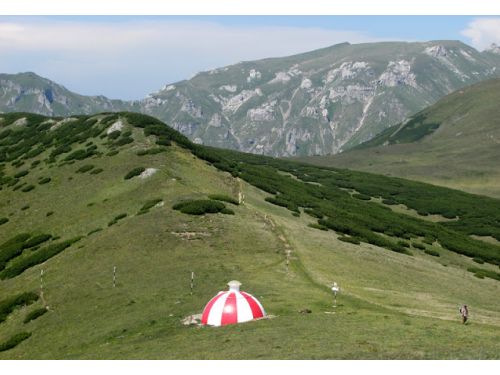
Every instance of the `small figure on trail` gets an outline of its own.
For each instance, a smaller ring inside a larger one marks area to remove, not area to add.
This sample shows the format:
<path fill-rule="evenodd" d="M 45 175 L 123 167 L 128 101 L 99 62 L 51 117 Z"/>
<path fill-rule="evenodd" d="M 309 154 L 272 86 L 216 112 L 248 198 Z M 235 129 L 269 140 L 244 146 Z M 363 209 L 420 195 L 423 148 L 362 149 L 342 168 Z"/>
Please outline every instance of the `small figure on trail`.
<path fill-rule="evenodd" d="M 463 305 L 460 309 L 459 311 L 461 315 L 462 319 L 462 323 L 465 324 L 468 318 L 468 309 L 467 305 Z"/>

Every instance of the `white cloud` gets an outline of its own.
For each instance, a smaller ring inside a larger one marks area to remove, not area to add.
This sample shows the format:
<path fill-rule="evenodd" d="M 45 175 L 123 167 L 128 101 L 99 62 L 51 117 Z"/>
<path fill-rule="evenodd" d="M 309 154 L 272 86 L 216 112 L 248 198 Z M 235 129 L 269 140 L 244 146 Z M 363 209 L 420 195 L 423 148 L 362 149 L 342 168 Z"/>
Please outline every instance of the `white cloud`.
<path fill-rule="evenodd" d="M 0 62 L 0 72 L 15 72 L 29 70 L 66 84 L 70 89 L 88 94 L 103 94 L 113 97 L 139 98 L 167 83 L 187 78 L 195 72 L 247 60 L 288 55 L 308 51 L 346 41 L 353 43 L 377 41 L 374 37 L 355 31 L 336 30 L 306 27 L 232 26 L 200 21 L 155 20 L 127 21 L 114 22 L 33 20 L 24 18 L 20 21 L 10 18 L 5 21 L 0 20 L 0 48 L 2 55 Z"/>
<path fill-rule="evenodd" d="M 471 40 L 472 45 L 477 49 L 482 50 L 488 47 L 493 43 L 500 44 L 500 18 L 495 18 L 477 18 L 472 21 L 468 24 L 467 28 L 461 31 L 461 34 L 467 37 Z"/>

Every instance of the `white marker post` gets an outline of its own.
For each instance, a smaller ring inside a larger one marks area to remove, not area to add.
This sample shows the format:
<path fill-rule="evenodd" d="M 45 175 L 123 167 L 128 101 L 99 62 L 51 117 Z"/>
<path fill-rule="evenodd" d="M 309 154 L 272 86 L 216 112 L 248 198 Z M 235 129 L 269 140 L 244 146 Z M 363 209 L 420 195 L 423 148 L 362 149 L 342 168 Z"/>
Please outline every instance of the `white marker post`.
<path fill-rule="evenodd" d="M 193 295 L 194 281 L 194 273 L 192 270 L 191 274 L 190 289 L 190 295 Z"/>
<path fill-rule="evenodd" d="M 116 266 L 113 266 L 113 286 L 115 289 L 116 285 Z"/>
<path fill-rule="evenodd" d="M 43 293 L 43 273 L 44 273 L 43 269 L 41 269 L 40 274 L 40 297 L 43 301 L 44 298 Z"/>
<path fill-rule="evenodd" d="M 337 294 L 340 290 L 340 289 L 335 281 L 333 284 L 332 291 L 334 294 L 334 303 L 333 307 L 336 307 L 337 303 Z"/>

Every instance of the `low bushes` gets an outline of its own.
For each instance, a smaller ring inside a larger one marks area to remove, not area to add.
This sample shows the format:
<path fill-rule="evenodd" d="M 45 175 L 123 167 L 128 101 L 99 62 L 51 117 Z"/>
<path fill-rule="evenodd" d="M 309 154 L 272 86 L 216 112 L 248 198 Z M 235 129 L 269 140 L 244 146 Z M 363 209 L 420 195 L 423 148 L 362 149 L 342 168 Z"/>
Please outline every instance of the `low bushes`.
<path fill-rule="evenodd" d="M 115 217 L 115 218 L 108 223 L 108 226 L 111 226 L 115 224 L 120 220 L 126 217 L 128 215 L 125 213 L 121 213 L 123 214 L 120 214 L 116 216 Z"/>
<path fill-rule="evenodd" d="M 52 244 L 37 251 L 25 257 L 14 260 L 11 264 L 0 273 L 0 279 L 7 279 L 12 278 L 22 273 L 27 269 L 36 265 L 42 263 L 58 254 L 74 243 L 78 241 L 82 237 L 77 237 L 72 239 L 61 242 L 56 244 Z"/>
<path fill-rule="evenodd" d="M 22 188 L 21 191 L 24 192 L 28 192 L 33 190 L 34 188 L 35 190 L 35 186 L 30 184 L 31 185 L 28 185 Z"/>
<path fill-rule="evenodd" d="M 0 323 L 5 321 L 10 313 L 17 307 L 22 306 L 29 305 L 38 300 L 39 296 L 35 293 L 31 292 L 25 292 L 1 301 L 0 302 Z"/>
<path fill-rule="evenodd" d="M 318 229 L 324 231 L 328 231 L 329 229 L 329 228 L 323 225 L 322 225 L 315 223 L 309 223 L 308 226 L 312 228 Z"/>
<path fill-rule="evenodd" d="M 355 193 L 351 195 L 353 196 L 352 197 L 357 199 L 367 201 L 371 200 L 371 197 L 367 195 L 359 193 Z"/>
<path fill-rule="evenodd" d="M 138 213 L 139 215 L 142 214 L 149 212 L 149 208 L 150 209 L 158 204 L 163 201 L 161 198 L 156 198 L 158 199 L 154 199 L 146 201 L 139 211 Z"/>
<path fill-rule="evenodd" d="M 158 147 L 149 149 L 143 150 L 141 150 L 136 153 L 138 156 L 151 155 L 153 155 L 161 153 L 166 151 L 166 148 L 162 147 Z"/>
<path fill-rule="evenodd" d="M 235 205 L 239 205 L 239 202 L 235 199 L 231 197 L 221 194 L 211 194 L 207 196 L 212 200 L 222 201 L 230 203 Z"/>
<path fill-rule="evenodd" d="M 426 249 L 425 245 L 415 242 L 413 242 L 411 243 L 413 247 L 417 249 L 424 250 Z"/>
<path fill-rule="evenodd" d="M 50 182 L 51 180 L 51 178 L 49 177 L 45 177 L 41 179 L 40 179 L 38 183 L 40 185 L 42 185 Z"/>
<path fill-rule="evenodd" d="M 77 168 L 76 173 L 84 173 L 89 171 L 93 169 L 94 167 L 94 165 L 89 164 L 81 166 L 78 170 Z"/>
<path fill-rule="evenodd" d="M 136 167 L 127 173 L 124 177 L 125 180 L 127 180 L 139 175 L 143 172 L 145 171 L 145 167 Z"/>
<path fill-rule="evenodd" d="M 436 251 L 431 249 L 428 249 L 424 250 L 424 252 L 425 253 L 432 256 L 438 257 L 440 256 L 439 252 Z"/>
<path fill-rule="evenodd" d="M 92 230 L 86 234 L 88 235 L 86 236 L 89 236 L 96 233 L 103 230 L 101 229 L 103 228 L 97 228 L 93 230 Z"/>
<path fill-rule="evenodd" d="M 3 218 L 0 218 L 0 225 L 7 223 L 9 220 L 9 219 L 5 217 L 1 217 Z"/>
<path fill-rule="evenodd" d="M 472 260 L 477 263 L 480 264 L 484 264 L 484 260 L 483 259 L 478 257 L 474 257 Z"/>
<path fill-rule="evenodd" d="M 29 172 L 28 170 L 24 170 L 22 171 L 21 171 L 15 174 L 14 175 L 15 178 L 20 178 L 26 176 Z"/>
<path fill-rule="evenodd" d="M 499 273 L 492 271 L 486 270 L 479 268 L 475 267 L 471 267 L 467 269 L 468 271 L 474 273 L 475 277 L 482 278 L 486 277 L 500 281 L 500 273 Z"/>
<path fill-rule="evenodd" d="M 360 242 L 356 237 L 352 237 L 340 236 L 338 239 L 341 241 L 353 244 L 359 245 L 360 243 Z"/>
<path fill-rule="evenodd" d="M 49 311 L 45 308 L 38 308 L 28 313 L 23 321 L 24 324 L 36 319 L 48 312 Z"/>
<path fill-rule="evenodd" d="M 95 168 L 97 169 L 93 169 L 90 173 L 90 174 L 95 175 L 99 174 L 99 173 L 103 172 L 103 169 L 101 168 Z"/>
<path fill-rule="evenodd" d="M 23 341 L 27 339 L 31 336 L 31 333 L 27 332 L 22 332 L 12 336 L 6 341 L 2 343 L 0 343 L 0 352 L 5 351 L 6 351 L 15 347 L 21 343 Z"/>
<path fill-rule="evenodd" d="M 208 213 L 229 213 L 223 203 L 219 201 L 209 200 L 189 200 L 191 201 L 186 201 L 175 204 L 172 208 L 186 214 L 197 215 L 202 215 Z"/>

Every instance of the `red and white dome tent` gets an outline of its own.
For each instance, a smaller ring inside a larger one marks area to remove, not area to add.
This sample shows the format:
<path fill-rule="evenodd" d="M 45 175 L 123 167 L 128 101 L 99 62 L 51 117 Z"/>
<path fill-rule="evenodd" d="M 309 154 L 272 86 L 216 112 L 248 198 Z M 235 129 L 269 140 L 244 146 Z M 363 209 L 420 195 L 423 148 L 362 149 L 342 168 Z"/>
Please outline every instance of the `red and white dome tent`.
<path fill-rule="evenodd" d="M 204 309 L 201 321 L 202 325 L 220 326 L 245 322 L 264 317 L 266 315 L 263 307 L 257 299 L 251 295 L 245 292 L 239 290 L 241 283 L 235 280 L 228 282 L 229 290 L 220 292 L 208 302 Z"/>

